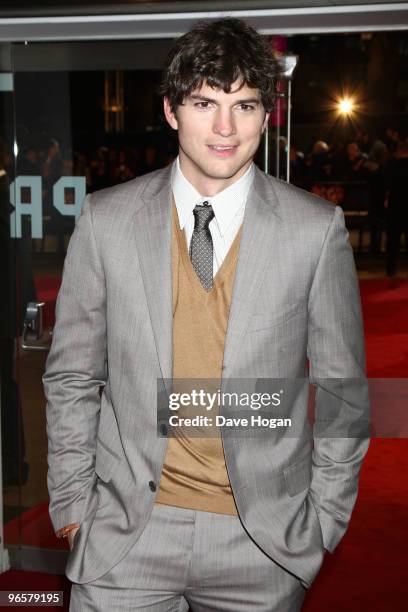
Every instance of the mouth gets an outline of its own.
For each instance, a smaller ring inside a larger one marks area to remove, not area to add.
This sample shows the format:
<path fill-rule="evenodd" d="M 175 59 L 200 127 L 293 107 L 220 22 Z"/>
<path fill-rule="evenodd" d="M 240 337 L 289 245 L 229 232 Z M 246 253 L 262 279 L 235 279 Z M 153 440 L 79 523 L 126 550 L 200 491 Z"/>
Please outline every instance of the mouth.
<path fill-rule="evenodd" d="M 239 145 L 207 145 L 210 151 L 218 157 L 229 157 L 233 155 L 237 149 Z"/>

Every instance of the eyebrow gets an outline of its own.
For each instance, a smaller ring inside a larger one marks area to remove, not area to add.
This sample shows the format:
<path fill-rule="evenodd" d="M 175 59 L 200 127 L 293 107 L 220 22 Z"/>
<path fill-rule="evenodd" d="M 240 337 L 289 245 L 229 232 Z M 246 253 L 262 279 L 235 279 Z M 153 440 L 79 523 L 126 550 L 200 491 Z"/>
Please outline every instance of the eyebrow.
<path fill-rule="evenodd" d="M 204 96 L 197 94 L 190 94 L 187 99 L 190 99 L 199 100 L 213 103 L 218 104 L 217 100 Z M 258 98 L 245 98 L 247 99 L 243 99 L 235 101 L 234 104 L 247 104 L 251 103 L 256 104 L 260 104 L 260 99 Z"/>

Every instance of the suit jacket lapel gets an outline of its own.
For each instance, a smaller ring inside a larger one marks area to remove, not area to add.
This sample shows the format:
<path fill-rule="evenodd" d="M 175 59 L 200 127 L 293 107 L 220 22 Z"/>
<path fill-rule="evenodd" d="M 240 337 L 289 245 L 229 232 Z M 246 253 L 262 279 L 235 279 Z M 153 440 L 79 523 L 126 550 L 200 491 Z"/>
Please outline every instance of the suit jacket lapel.
<path fill-rule="evenodd" d="M 241 339 L 246 329 L 265 275 L 271 267 L 274 239 L 281 221 L 278 212 L 278 202 L 274 191 L 269 181 L 256 166 L 254 180 L 248 196 L 243 223 L 243 227 L 234 284 L 224 351 L 224 359 L 223 378 L 229 377 L 235 360 L 239 354 Z"/>
<path fill-rule="evenodd" d="M 138 209 L 134 215 L 135 237 L 143 280 L 162 377 L 170 380 L 172 376 L 172 330 L 173 326 L 172 297 L 171 235 L 172 219 L 171 166 L 168 166 L 152 178 L 141 195 L 143 206 Z M 256 166 L 254 181 L 248 196 L 244 219 L 225 344 L 223 378 L 227 377 L 238 354 L 241 339 L 246 329 L 264 277 L 268 270 L 273 252 L 274 239 L 280 223 L 276 196 L 270 182 Z M 166 385 L 168 393 L 170 388 Z"/>
<path fill-rule="evenodd" d="M 136 213 L 134 217 L 136 242 L 142 275 L 161 373 L 163 379 L 172 379 L 172 283 L 171 256 L 171 166 L 168 166 L 151 179 L 144 191 L 140 196 L 144 204 Z M 165 386 L 169 392 L 169 385 Z"/>

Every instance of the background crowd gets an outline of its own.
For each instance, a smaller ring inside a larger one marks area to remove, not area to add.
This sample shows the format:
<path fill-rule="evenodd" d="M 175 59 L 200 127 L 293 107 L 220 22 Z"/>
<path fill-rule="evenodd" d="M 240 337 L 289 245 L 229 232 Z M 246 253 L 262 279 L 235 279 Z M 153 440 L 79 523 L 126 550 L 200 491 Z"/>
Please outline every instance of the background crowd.
<path fill-rule="evenodd" d="M 319 139 L 311 143 L 310 147 L 302 151 L 294 141 L 290 147 L 290 178 L 291 182 L 333 203 L 342 206 L 349 218 L 351 228 L 363 225 L 370 231 L 370 253 L 379 253 L 381 249 L 381 235 L 384 230 L 387 234 L 387 274 L 394 277 L 401 244 L 401 237 L 405 233 L 405 250 L 408 251 L 408 139 L 401 135 L 398 127 L 390 126 L 378 136 L 359 129 L 349 141 L 327 141 Z M 0 171 L 6 174 L 11 182 L 15 175 L 29 175 L 42 176 L 43 196 L 43 209 L 47 233 L 62 234 L 71 232 L 72 219 L 62 217 L 52 205 L 52 187 L 61 176 L 85 176 L 87 193 L 126 181 L 169 164 L 176 155 L 174 143 L 164 140 L 155 142 L 147 139 L 141 146 L 114 144 L 102 145 L 92 151 L 65 148 L 53 137 L 42 146 L 26 145 L 19 150 L 15 168 L 12 156 L 4 142 L 0 143 Z M 286 178 L 286 161 L 287 143 L 284 137 L 279 138 L 280 155 L 278 164 L 274 154 L 273 139 L 271 134 L 271 173 L 275 174 L 278 165 L 280 178 Z M 64 245 L 62 241 L 59 250 L 64 251 Z M 262 157 L 257 162 L 263 167 Z M 258 154 L 262 155 L 262 146 Z"/>

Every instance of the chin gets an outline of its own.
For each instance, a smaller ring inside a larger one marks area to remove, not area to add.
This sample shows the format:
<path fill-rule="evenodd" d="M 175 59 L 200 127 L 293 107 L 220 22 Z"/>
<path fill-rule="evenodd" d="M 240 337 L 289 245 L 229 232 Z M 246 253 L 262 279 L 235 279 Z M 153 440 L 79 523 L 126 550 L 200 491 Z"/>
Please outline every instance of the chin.
<path fill-rule="evenodd" d="M 226 167 L 211 167 L 207 169 L 203 169 L 205 173 L 208 177 L 222 179 L 228 179 L 234 177 L 242 168 L 246 162 L 241 163 L 243 164 L 235 165 L 232 167 L 224 166 Z"/>

